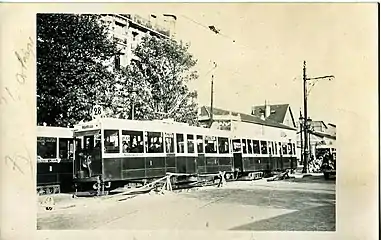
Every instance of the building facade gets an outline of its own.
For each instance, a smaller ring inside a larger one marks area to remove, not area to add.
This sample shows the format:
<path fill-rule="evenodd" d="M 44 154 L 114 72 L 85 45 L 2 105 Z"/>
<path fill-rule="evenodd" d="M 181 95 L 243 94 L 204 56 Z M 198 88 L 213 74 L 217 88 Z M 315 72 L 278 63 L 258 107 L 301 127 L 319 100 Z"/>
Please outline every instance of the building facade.
<path fill-rule="evenodd" d="M 321 145 L 330 145 L 334 147 L 336 147 L 336 125 L 331 123 L 326 123 L 323 121 L 311 121 L 310 125 L 310 129 L 308 138 L 309 144 L 308 148 L 311 156 L 314 158 L 316 154 L 315 155 L 316 150 L 316 146 Z M 300 130 L 300 123 L 299 126 L 297 136 L 298 142 L 297 140 L 298 155 L 301 160 L 300 155 L 302 151 L 301 147 L 304 142 L 304 135 L 301 135 Z M 302 145 L 301 143 L 302 140 Z"/>
<path fill-rule="evenodd" d="M 115 57 L 112 61 L 114 61 L 114 68 L 119 69 L 122 67 L 126 67 L 132 61 L 138 59 L 133 55 L 133 51 L 141 41 L 144 36 L 148 34 L 152 36 L 163 38 L 175 38 L 175 29 L 177 17 L 175 15 L 167 14 L 158 15 L 152 14 L 146 17 L 135 14 L 102 14 L 102 21 L 109 26 L 109 36 L 117 42 L 121 54 Z"/>

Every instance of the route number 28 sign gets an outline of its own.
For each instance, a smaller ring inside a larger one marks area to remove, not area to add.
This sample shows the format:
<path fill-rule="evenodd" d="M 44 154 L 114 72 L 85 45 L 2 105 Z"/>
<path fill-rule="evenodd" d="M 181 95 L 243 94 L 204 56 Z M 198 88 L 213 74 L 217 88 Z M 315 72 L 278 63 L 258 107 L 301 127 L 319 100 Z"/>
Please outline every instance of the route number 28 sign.
<path fill-rule="evenodd" d="M 98 105 L 94 105 L 96 106 L 93 106 L 92 110 L 92 114 L 93 118 L 98 118 L 102 116 L 103 114 L 103 110 L 102 106 Z"/>

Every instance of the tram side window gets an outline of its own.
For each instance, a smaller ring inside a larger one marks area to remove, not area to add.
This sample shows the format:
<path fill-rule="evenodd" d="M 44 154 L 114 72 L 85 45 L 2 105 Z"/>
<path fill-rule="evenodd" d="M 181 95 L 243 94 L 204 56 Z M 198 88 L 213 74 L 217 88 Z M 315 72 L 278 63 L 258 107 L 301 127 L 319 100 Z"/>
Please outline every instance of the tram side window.
<path fill-rule="evenodd" d="M 271 142 L 272 147 L 273 151 L 273 154 L 276 155 L 278 154 L 276 142 Z"/>
<path fill-rule="evenodd" d="M 104 130 L 104 141 L 105 153 L 119 153 L 119 130 Z"/>
<path fill-rule="evenodd" d="M 195 152 L 194 143 L 194 135 L 188 134 L 187 134 L 187 139 L 188 153 L 193 153 Z"/>
<path fill-rule="evenodd" d="M 288 154 L 292 155 L 292 151 L 293 153 L 292 148 L 292 143 L 288 143 Z"/>
<path fill-rule="evenodd" d="M 269 140 L 268 144 L 268 148 L 269 154 L 273 155 L 271 154 L 273 154 L 273 150 L 271 142 Z"/>
<path fill-rule="evenodd" d="M 280 142 L 278 142 L 278 146 L 279 154 L 282 155 L 283 155 L 283 153 L 282 150 L 283 152 L 282 147 L 282 143 Z"/>
<path fill-rule="evenodd" d="M 217 153 L 217 138 L 213 136 L 207 136 L 205 139 L 205 153 Z"/>
<path fill-rule="evenodd" d="M 287 143 L 283 143 L 282 146 L 283 150 L 283 154 L 287 154 Z"/>
<path fill-rule="evenodd" d="M 165 143 L 166 153 L 174 153 L 174 137 L 173 133 L 166 133 L 165 136 Z"/>
<path fill-rule="evenodd" d="M 42 137 L 37 137 L 37 155 L 42 158 L 56 158 L 57 156 L 57 148 L 56 150 L 57 144 L 57 140 L 56 138 Z"/>
<path fill-rule="evenodd" d="M 247 152 L 247 146 L 246 139 L 242 139 L 242 145 L 243 153 L 246 154 Z"/>
<path fill-rule="evenodd" d="M 267 142 L 265 141 L 260 141 L 261 145 L 261 153 L 263 154 L 267 154 L 268 153 L 267 148 Z"/>
<path fill-rule="evenodd" d="M 143 145 L 144 141 L 143 140 L 143 132 L 141 131 L 132 131 L 122 130 L 122 152 L 125 153 L 143 153 L 144 150 Z"/>
<path fill-rule="evenodd" d="M 253 140 L 253 153 L 256 154 L 260 154 L 260 150 L 259 141 L 257 140 Z"/>
<path fill-rule="evenodd" d="M 254 153 L 253 152 L 252 140 L 248 139 L 247 138 L 248 152 L 250 154 Z"/>
<path fill-rule="evenodd" d="M 219 153 L 229 153 L 229 142 L 228 138 L 224 138 L 220 137 L 218 139 L 219 149 Z"/>
<path fill-rule="evenodd" d="M 163 144 L 162 133 L 160 132 L 149 132 L 147 133 L 148 139 L 148 143 L 147 141 L 148 147 L 148 153 L 163 153 Z"/>
<path fill-rule="evenodd" d="M 66 161 L 71 160 L 73 159 L 74 147 L 73 139 L 67 138 L 60 138 L 59 141 L 59 157 L 61 160 L 62 161 Z"/>
<path fill-rule="evenodd" d="M 233 148 L 233 152 L 241 152 L 241 144 L 240 139 L 233 139 L 232 142 Z"/>
<path fill-rule="evenodd" d="M 198 153 L 204 153 L 203 138 L 203 136 L 199 135 L 197 135 L 197 147 Z"/>
<path fill-rule="evenodd" d="M 294 155 L 296 155 L 295 147 L 295 143 L 292 143 L 293 156 Z"/>
<path fill-rule="evenodd" d="M 75 140 L 76 148 L 75 147 L 76 151 L 78 151 L 82 149 L 82 144 L 81 139 L 77 139 Z"/>
<path fill-rule="evenodd" d="M 182 134 L 176 134 L 177 151 L 177 153 L 184 153 L 185 151 L 184 146 L 185 148 L 184 135 Z"/>

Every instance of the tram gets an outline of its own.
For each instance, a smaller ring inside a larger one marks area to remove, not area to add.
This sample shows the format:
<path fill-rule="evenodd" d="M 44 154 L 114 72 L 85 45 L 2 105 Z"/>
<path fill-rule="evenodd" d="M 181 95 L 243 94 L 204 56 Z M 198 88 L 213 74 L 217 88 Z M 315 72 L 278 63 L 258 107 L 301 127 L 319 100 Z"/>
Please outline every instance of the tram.
<path fill-rule="evenodd" d="M 230 147 L 230 132 L 221 130 L 213 130 L 170 121 L 143 121 L 109 118 L 99 118 L 86 123 L 77 124 L 74 128 L 74 137 L 82 142 L 82 148 L 76 151 L 74 165 L 74 182 L 77 190 L 84 191 L 93 188 L 95 183 L 100 183 L 107 189 L 111 190 L 125 185 L 129 182 L 143 182 L 162 177 L 168 172 L 181 174 L 184 176 L 174 177 L 177 183 L 188 182 L 197 175 L 217 173 L 221 171 L 233 172 L 233 157 Z"/>
<path fill-rule="evenodd" d="M 288 127 L 284 126 L 284 128 L 277 127 L 273 127 L 242 122 L 236 122 L 233 126 L 232 146 L 234 169 L 242 176 L 248 176 L 253 177 L 253 174 L 259 173 L 263 176 L 269 176 L 272 172 L 279 171 L 283 171 L 287 169 L 296 169 L 297 165 L 297 159 L 295 146 L 296 144 L 296 131 Z"/>
<path fill-rule="evenodd" d="M 42 126 L 37 126 L 37 193 L 41 195 L 58 193 L 68 191 L 72 189 L 73 171 L 74 143 L 73 133 L 73 129 L 60 127 Z"/>

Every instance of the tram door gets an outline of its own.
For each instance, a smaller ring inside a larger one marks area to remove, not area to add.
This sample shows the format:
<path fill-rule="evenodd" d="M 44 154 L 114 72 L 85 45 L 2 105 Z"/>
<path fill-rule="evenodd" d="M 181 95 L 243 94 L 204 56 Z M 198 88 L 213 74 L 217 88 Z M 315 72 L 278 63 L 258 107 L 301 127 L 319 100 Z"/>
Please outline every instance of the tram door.
<path fill-rule="evenodd" d="M 242 152 L 242 148 L 241 139 L 234 139 L 232 140 L 233 154 L 233 159 L 234 171 L 239 170 L 239 172 L 242 172 L 243 170 L 243 163 Z"/>

